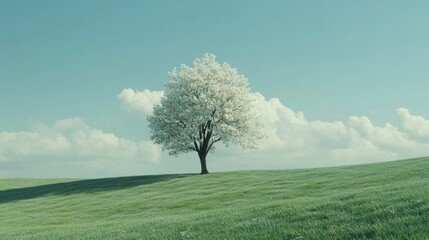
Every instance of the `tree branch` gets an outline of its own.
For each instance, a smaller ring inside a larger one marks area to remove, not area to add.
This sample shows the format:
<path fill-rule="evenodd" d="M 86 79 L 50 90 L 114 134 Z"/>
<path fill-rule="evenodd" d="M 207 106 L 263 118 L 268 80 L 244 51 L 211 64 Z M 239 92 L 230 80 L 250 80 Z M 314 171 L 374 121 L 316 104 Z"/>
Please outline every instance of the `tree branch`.
<path fill-rule="evenodd" d="M 194 151 L 198 151 L 197 152 L 199 151 L 193 147 L 188 147 L 188 149 L 190 149 Z"/>
<path fill-rule="evenodd" d="M 210 151 L 211 147 L 212 149 L 213 144 L 221 140 L 221 137 L 220 137 L 217 139 L 212 141 L 209 146 L 207 151 Z"/>
<path fill-rule="evenodd" d="M 199 150 L 198 145 L 196 140 L 193 141 L 196 151 L 198 152 Z"/>

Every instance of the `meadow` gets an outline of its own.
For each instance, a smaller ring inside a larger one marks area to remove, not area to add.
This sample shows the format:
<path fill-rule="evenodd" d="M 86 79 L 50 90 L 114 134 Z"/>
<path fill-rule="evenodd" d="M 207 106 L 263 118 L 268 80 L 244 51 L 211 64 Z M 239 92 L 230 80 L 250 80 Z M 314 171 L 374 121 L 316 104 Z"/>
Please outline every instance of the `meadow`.
<path fill-rule="evenodd" d="M 429 239 L 429 157 L 381 163 L 316 169 L 223 172 L 205 175 L 187 174 L 125 177 L 98 179 L 0 179 L 0 239 L 200 239 Z"/>

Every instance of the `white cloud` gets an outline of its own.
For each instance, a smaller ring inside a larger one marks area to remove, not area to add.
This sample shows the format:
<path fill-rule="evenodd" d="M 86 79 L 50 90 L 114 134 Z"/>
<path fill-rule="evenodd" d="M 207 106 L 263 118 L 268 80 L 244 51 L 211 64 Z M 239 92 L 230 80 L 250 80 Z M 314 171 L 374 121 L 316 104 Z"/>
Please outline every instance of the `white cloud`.
<path fill-rule="evenodd" d="M 286 162 L 290 159 L 298 159 L 304 162 L 311 162 L 315 165 L 332 165 L 391 160 L 429 154 L 429 144 L 414 137 L 409 132 L 422 136 L 427 136 L 429 129 L 429 122 L 420 116 L 407 115 L 403 122 L 406 132 L 388 122 L 382 127 L 375 127 L 367 116 L 351 116 L 348 122 L 336 121 L 332 122 L 324 121 L 310 121 L 305 118 L 303 113 L 294 111 L 283 105 L 277 98 L 267 100 L 260 94 L 255 92 L 256 105 L 262 116 L 268 136 L 263 142 L 260 150 L 269 154 L 271 158 L 276 158 L 269 150 L 278 149 L 283 150 L 277 158 L 283 158 Z M 398 114 L 408 113 L 408 109 L 398 109 Z"/>
<path fill-rule="evenodd" d="M 429 120 L 426 120 L 424 117 L 411 115 L 408 109 L 403 108 L 399 108 L 398 107 L 397 112 L 402 122 L 402 125 L 407 132 L 414 135 L 421 137 L 425 137 L 429 136 Z"/>
<path fill-rule="evenodd" d="M 47 135 L 36 132 L 0 132 L 0 161 L 12 161 L 16 158 L 24 158 L 32 156 L 56 155 L 70 150 L 71 146 L 68 140 L 63 136 L 59 134 L 53 134 Z"/>
<path fill-rule="evenodd" d="M 146 88 L 143 92 L 139 92 L 129 88 L 127 89 L 123 89 L 117 97 L 126 110 L 133 112 L 142 112 L 146 114 L 151 114 L 153 110 L 153 106 L 159 104 L 163 95 L 163 91 L 151 91 Z"/>
<path fill-rule="evenodd" d="M 127 175 L 128 172 L 122 172 L 116 170 L 135 168 L 141 171 L 145 164 L 152 162 L 156 162 L 160 160 L 160 147 L 154 144 L 150 141 L 135 142 L 127 139 L 118 137 L 111 133 L 106 133 L 98 129 L 89 127 L 81 118 L 73 118 L 56 121 L 52 126 L 42 125 L 37 125 L 33 131 L 21 132 L 0 132 L 0 163 L 9 163 L 26 164 L 33 166 L 47 162 L 58 164 L 63 164 L 63 168 L 71 164 L 74 168 L 86 170 L 97 171 L 97 169 L 104 174 L 110 173 L 115 175 L 122 174 Z"/>
<path fill-rule="evenodd" d="M 286 106 L 277 98 L 266 99 L 261 93 L 254 93 L 255 107 L 262 117 L 265 132 L 267 136 L 262 142 L 258 150 L 242 151 L 233 145 L 229 148 L 217 146 L 216 154 L 208 157 L 209 170 L 214 171 L 253 169 L 268 169 L 330 166 L 392 160 L 418 156 L 429 155 L 429 121 L 422 116 L 412 115 L 408 109 L 400 108 L 396 110 L 401 121 L 399 127 L 388 122 L 381 126 L 375 126 L 367 116 L 352 116 L 346 121 L 332 121 L 308 120 L 302 112 L 296 111 Z M 199 162 L 196 154 L 183 155 L 177 159 L 161 152 L 161 147 L 147 140 L 137 142 L 88 126 L 82 118 L 71 118 L 57 121 L 51 125 L 39 124 L 32 131 L 16 132 L 0 132 L 0 177 L 21 177 L 41 176 L 52 177 L 90 177 L 187 172 L 199 171 Z M 141 92 L 125 89 L 118 95 L 118 99 L 128 111 L 147 114 L 151 113 L 154 104 L 158 104 L 164 92 L 145 90 Z M 148 136 L 142 132 L 142 137 Z"/>

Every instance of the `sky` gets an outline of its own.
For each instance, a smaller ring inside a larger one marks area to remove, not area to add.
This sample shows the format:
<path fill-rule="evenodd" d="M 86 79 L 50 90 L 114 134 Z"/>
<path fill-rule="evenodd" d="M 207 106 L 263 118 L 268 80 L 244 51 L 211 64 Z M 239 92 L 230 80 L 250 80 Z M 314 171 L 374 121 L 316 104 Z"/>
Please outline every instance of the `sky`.
<path fill-rule="evenodd" d="M 262 116 L 267 136 L 258 150 L 244 152 L 235 147 L 219 147 L 215 154 L 208 157 L 209 172 L 254 169 L 283 169 L 333 166 L 384 161 L 429 155 L 429 109 L 427 105 L 429 82 L 429 34 L 428 1 L 334 1 L 222 1 L 61 1 L 22 1 L 0 0 L 0 178 L 19 177 L 81 177 L 86 178 L 192 172 L 200 172 L 198 158 L 195 153 L 172 158 L 151 141 L 146 117 L 159 101 L 170 70 L 183 64 L 191 65 L 194 59 L 208 53 L 216 54 L 218 62 L 227 62 L 247 78 Z"/>

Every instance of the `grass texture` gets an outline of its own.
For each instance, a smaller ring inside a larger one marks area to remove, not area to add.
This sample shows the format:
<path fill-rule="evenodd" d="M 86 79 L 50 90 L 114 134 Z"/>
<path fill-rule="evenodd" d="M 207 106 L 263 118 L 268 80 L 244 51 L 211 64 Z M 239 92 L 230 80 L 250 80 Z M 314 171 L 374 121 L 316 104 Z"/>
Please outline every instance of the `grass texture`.
<path fill-rule="evenodd" d="M 0 239 L 207 239 L 396 239 L 429 239 L 429 157 L 384 163 L 328 168 L 293 170 L 245 171 L 214 173 L 202 176 L 193 174 L 142 176 L 85 180 L 71 179 L 0 179 Z"/>

